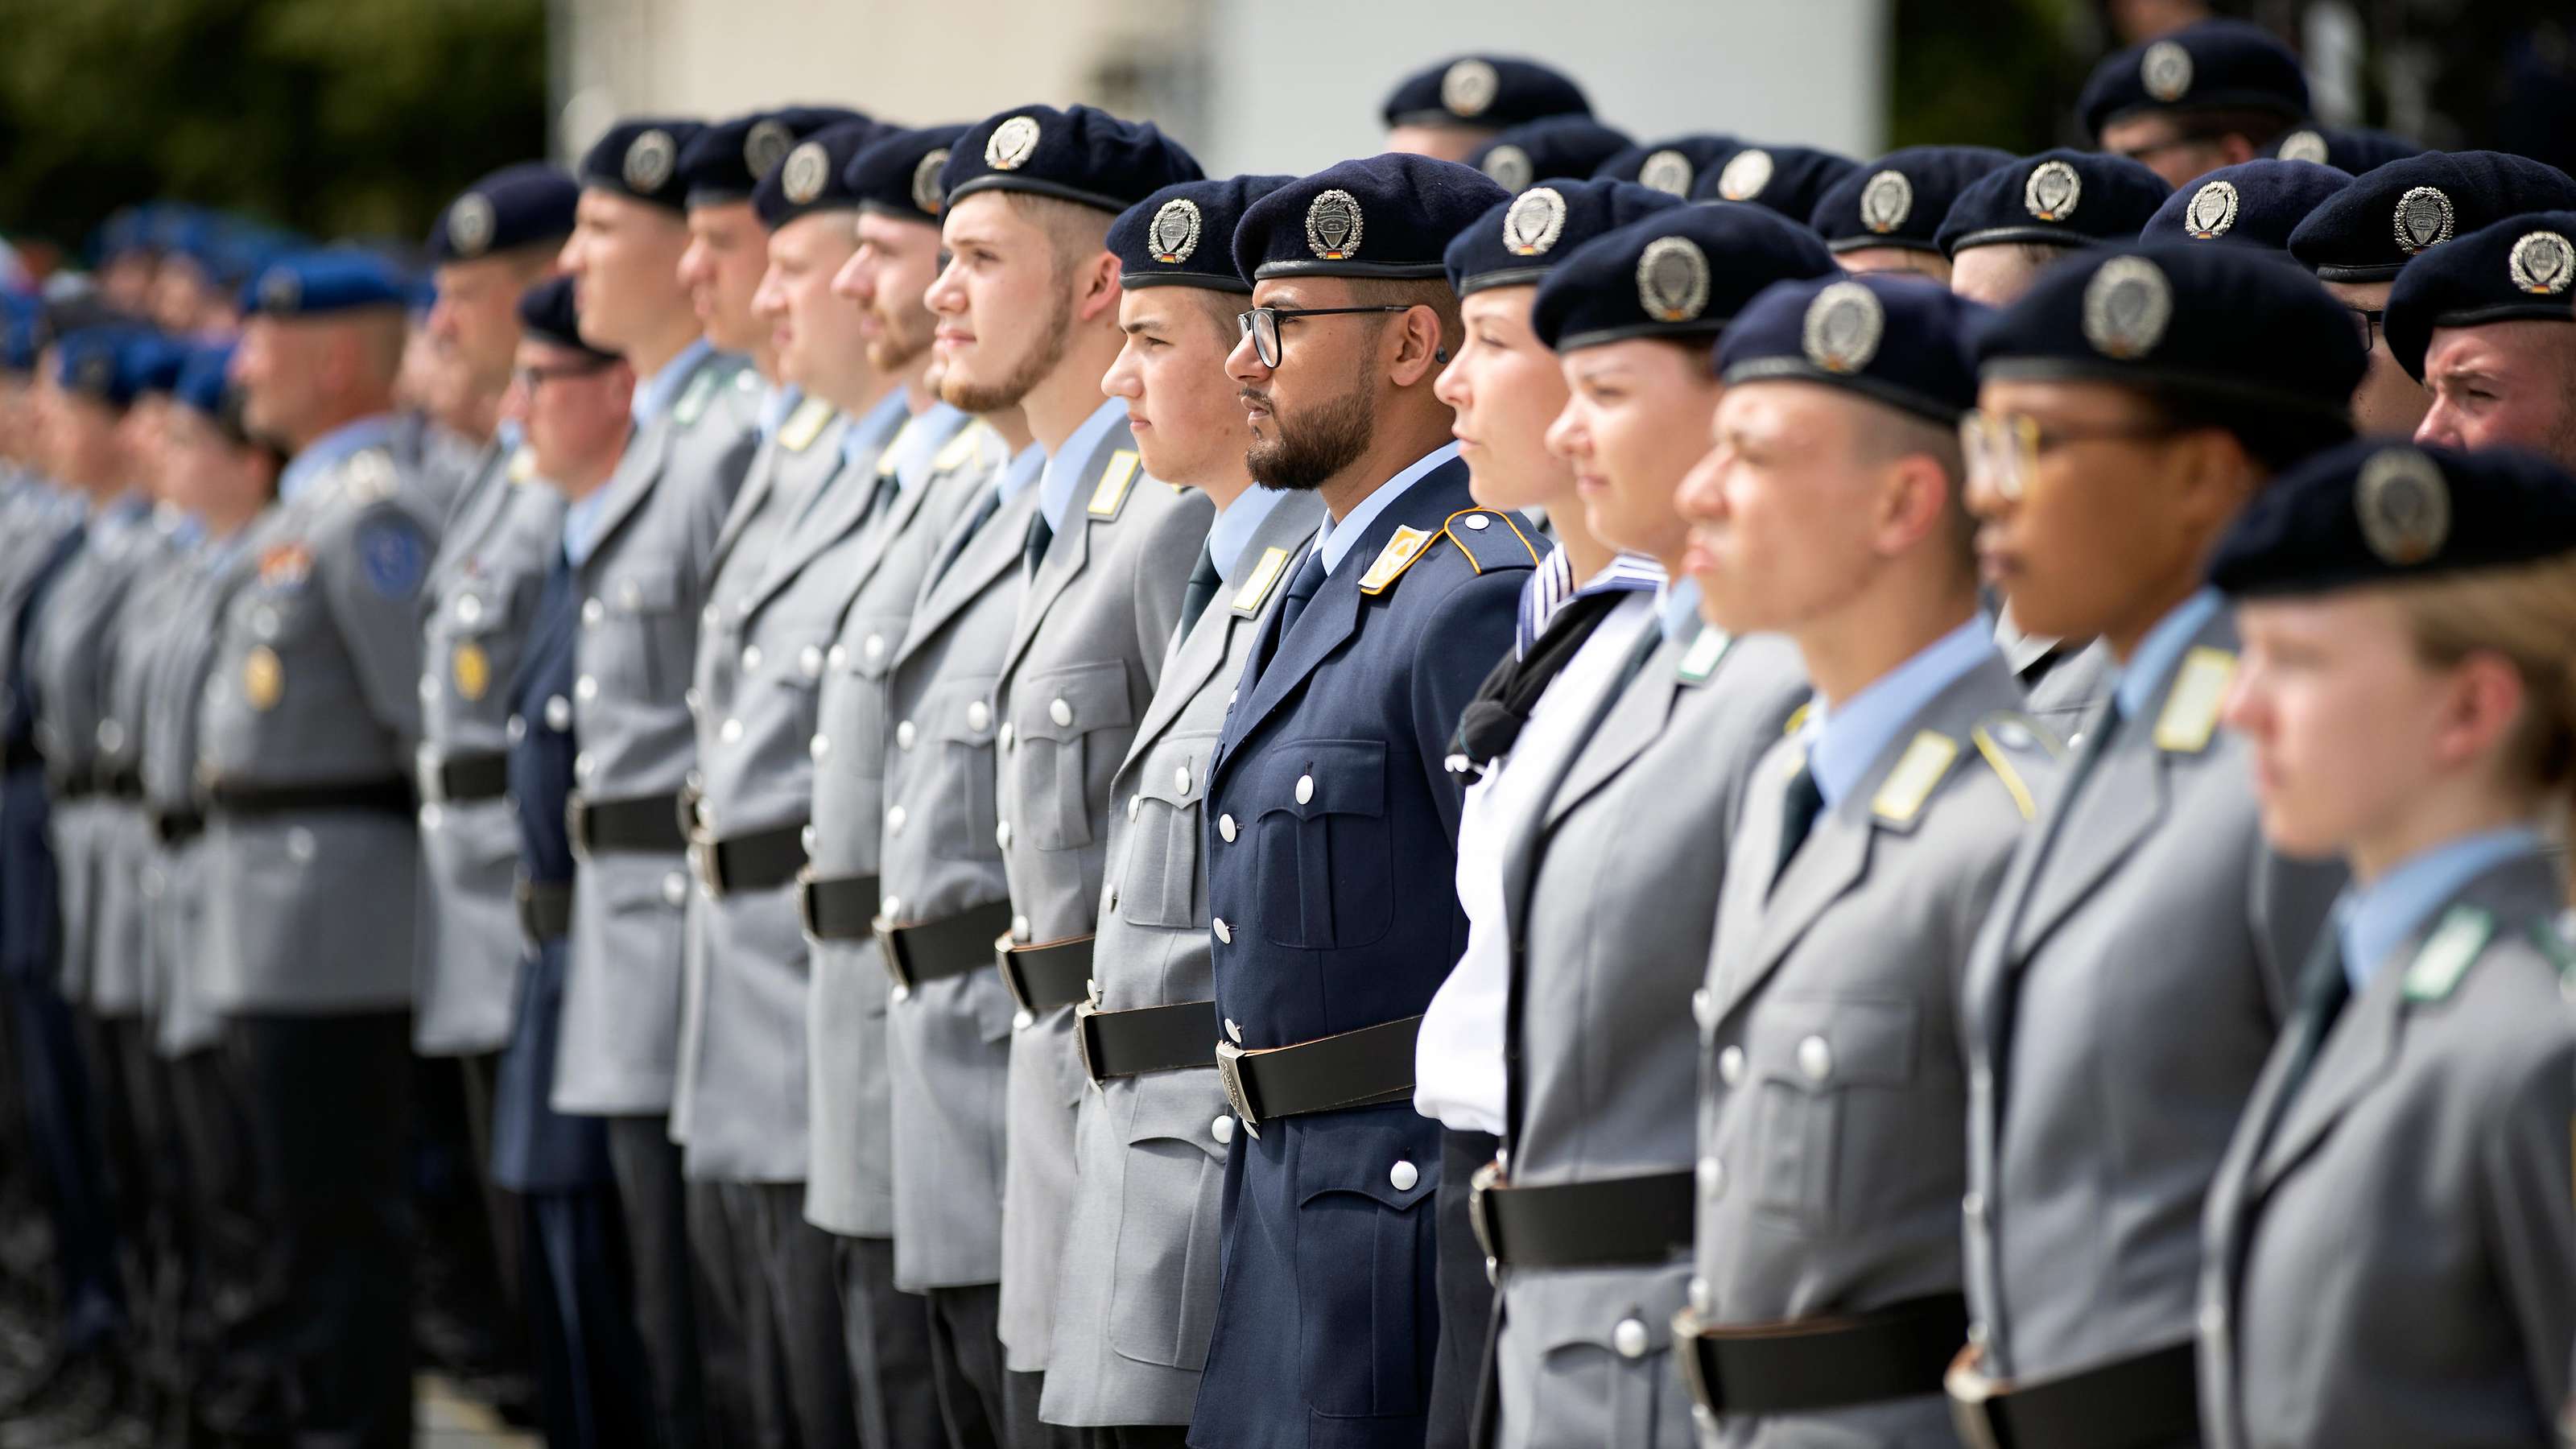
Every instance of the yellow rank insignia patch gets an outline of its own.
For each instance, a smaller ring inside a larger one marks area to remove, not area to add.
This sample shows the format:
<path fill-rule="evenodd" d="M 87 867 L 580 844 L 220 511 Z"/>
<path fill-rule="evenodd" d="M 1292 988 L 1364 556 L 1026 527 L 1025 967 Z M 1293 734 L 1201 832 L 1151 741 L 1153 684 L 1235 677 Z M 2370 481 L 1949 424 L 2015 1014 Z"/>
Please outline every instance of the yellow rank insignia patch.
<path fill-rule="evenodd" d="M 455 686 L 460 696 L 469 701 L 480 701 L 487 693 L 491 679 L 490 661 L 485 651 L 473 641 L 467 640 L 456 644 L 451 657 L 451 672 Z"/>
<path fill-rule="evenodd" d="M 515 484 L 523 484 L 533 481 L 536 476 L 536 461 L 532 448 L 523 446 L 516 450 L 509 462 L 506 475 L 509 481 Z"/>
<path fill-rule="evenodd" d="M 1727 632 L 1704 624 L 1677 664 L 1676 679 L 1686 685 L 1704 684 L 1711 676 L 1731 646 L 1732 636 Z"/>
<path fill-rule="evenodd" d="M 2160 750 L 2193 754 L 2204 749 L 2214 734 L 2237 664 L 2237 655 L 2222 649 L 2202 647 L 2192 649 L 2183 660 L 2154 729 L 2153 742 Z"/>
<path fill-rule="evenodd" d="M 1112 453 L 1089 500 L 1086 511 L 1091 517 L 1115 519 L 1139 470 L 1139 456 L 1134 450 L 1120 449 Z"/>
<path fill-rule="evenodd" d="M 833 415 L 833 408 L 821 399 L 808 397 L 800 404 L 781 426 L 777 435 L 781 445 L 790 451 L 802 452 L 817 439 Z"/>
<path fill-rule="evenodd" d="M 265 712 L 273 708 L 282 698 L 284 679 L 282 662 L 274 650 L 264 645 L 254 648 L 245 656 L 243 667 L 243 686 L 246 700 L 254 710 Z"/>
<path fill-rule="evenodd" d="M 1918 732 L 1872 799 L 1872 812 L 1892 824 L 1911 824 L 1960 753 L 1958 743 L 1932 730 Z"/>
<path fill-rule="evenodd" d="M 940 471 L 952 470 L 974 456 L 979 445 L 979 424 L 969 424 L 950 440 L 934 458 L 933 469 Z"/>
<path fill-rule="evenodd" d="M 1377 595 L 1390 586 L 1426 551 L 1428 546 L 1439 535 L 1403 525 L 1395 533 L 1361 578 L 1358 589 L 1364 594 Z"/>
<path fill-rule="evenodd" d="M 1237 615 L 1248 618 L 1257 616 L 1284 573 L 1290 557 L 1289 549 L 1274 546 L 1266 548 L 1231 601 L 1230 608 Z"/>
<path fill-rule="evenodd" d="M 2435 1002 L 2447 998 L 2475 962 L 2494 932 L 2495 920 L 2488 912 L 2467 906 L 2453 906 L 2424 940 L 2402 978 L 2403 997 L 2410 1002 Z"/>

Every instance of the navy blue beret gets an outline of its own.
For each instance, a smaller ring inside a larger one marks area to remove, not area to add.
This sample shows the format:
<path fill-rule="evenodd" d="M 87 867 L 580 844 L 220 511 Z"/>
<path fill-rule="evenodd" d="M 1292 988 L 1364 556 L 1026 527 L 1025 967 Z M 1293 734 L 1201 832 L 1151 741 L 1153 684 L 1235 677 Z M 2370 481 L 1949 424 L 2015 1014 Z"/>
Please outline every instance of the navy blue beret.
<path fill-rule="evenodd" d="M 506 167 L 484 176 L 450 202 L 432 228 L 424 246 L 431 263 L 460 262 L 536 244 L 558 244 L 572 232 L 580 187 L 567 172 L 549 164 L 531 161 Z"/>
<path fill-rule="evenodd" d="M 861 113 L 841 107 L 797 106 L 766 110 L 707 124 L 680 149 L 677 160 L 678 178 L 686 206 L 691 208 L 749 202 L 763 180 L 780 166 L 796 143 L 828 127 L 868 119 Z"/>
<path fill-rule="evenodd" d="M 1763 206 L 1804 227 L 1824 192 L 1859 169 L 1859 162 L 1839 154 L 1803 146 L 1746 146 L 1731 155 L 1715 173 L 1702 173 L 1694 187 L 1691 199 L 1702 201 L 1739 201 Z"/>
<path fill-rule="evenodd" d="M 2329 165 L 2357 176 L 2392 161 L 2419 155 L 2431 149 L 2392 133 L 2361 128 L 2306 126 L 2287 133 L 2276 142 L 2270 154 L 2279 159 L 2302 160 Z"/>
<path fill-rule="evenodd" d="M 120 411 L 130 406 L 139 392 L 136 373 L 126 365 L 125 348 L 141 331 L 130 324 L 108 324 L 65 333 L 53 342 L 53 376 L 56 385 L 66 392 L 86 397 Z"/>
<path fill-rule="evenodd" d="M 1232 240 L 1237 270 L 1255 280 L 1295 275 L 1409 279 L 1445 276 L 1443 253 L 1452 238 L 1510 194 L 1475 168 L 1418 155 L 1389 153 L 1343 162 L 1274 190 L 1249 207 Z"/>
<path fill-rule="evenodd" d="M 2014 161 L 2012 154 L 1990 146 L 1942 146 L 1905 147 L 1851 171 L 1823 191 L 1807 221 L 1835 253 L 1879 246 L 1937 253 L 1936 233 L 1961 191 L 1979 178 Z"/>
<path fill-rule="evenodd" d="M 523 291 L 515 309 L 525 337 L 532 340 L 584 353 L 595 358 L 614 360 L 619 354 L 594 346 L 583 338 L 578 325 L 574 282 L 569 276 L 557 275 L 541 280 Z"/>
<path fill-rule="evenodd" d="M 2051 266 L 2019 301 L 1993 315 L 1974 339 L 1981 373 L 1987 379 L 2078 379 L 2147 386 L 2315 416 L 2344 418 L 2367 361 L 2350 315 L 2321 285 L 2285 261 L 2258 249 L 2170 243 L 2102 248 Z"/>
<path fill-rule="evenodd" d="M 2210 580 L 2226 593 L 2241 597 L 2309 595 L 2479 569 L 2530 563 L 2576 552 L 2576 478 L 2540 455 L 2509 448 L 2464 451 L 2384 439 L 2359 439 L 2314 454 L 2273 477 L 2232 524 L 2213 554 Z"/>
<path fill-rule="evenodd" d="M 101 224 L 94 240 L 93 249 L 96 257 L 103 265 L 130 254 L 150 252 L 157 244 L 152 234 L 152 211 L 149 203 L 121 208 L 113 213 Z"/>
<path fill-rule="evenodd" d="M 1549 272 L 1539 286 L 1532 317 L 1533 329 L 1543 343 L 1559 353 L 1642 336 L 1702 343 L 1721 331 L 1753 296 L 1775 282 L 1831 275 L 1838 270 L 1823 245 L 1810 231 L 1760 207 L 1739 206 L 1683 206 L 1659 212 L 1588 241 Z"/>
<path fill-rule="evenodd" d="M 1688 198 L 1702 175 L 1716 169 L 1745 146 L 1740 138 L 1720 133 L 1697 133 L 1629 147 L 1606 160 L 1594 173 L 1597 178 L 1630 181 L 1682 198 Z"/>
<path fill-rule="evenodd" d="M 1409 75 L 1396 86 L 1383 105 L 1382 116 L 1388 128 L 1405 125 L 1490 127 L 1498 129 L 1549 116 L 1592 114 L 1581 87 L 1561 72 L 1539 62 L 1505 56 L 1471 55 L 1440 62 Z"/>
<path fill-rule="evenodd" d="M 2391 352 L 2408 373 L 2421 381 L 2432 333 L 2436 328 L 2474 326 L 2499 320 L 2537 319 L 2576 323 L 2576 299 L 2570 296 L 2571 281 L 2576 281 L 2576 209 L 2526 214 L 2497 222 L 2432 249 L 2408 263 L 2397 276 L 2385 305 L 2384 330 Z"/>
<path fill-rule="evenodd" d="M 781 163 L 764 178 L 751 196 L 755 211 L 764 226 L 772 230 L 814 212 L 856 210 L 860 195 L 846 185 L 845 177 L 850 161 L 888 130 L 872 120 L 854 120 L 825 127 L 797 140 Z"/>
<path fill-rule="evenodd" d="M 1235 229 L 1254 202 L 1297 178 L 1284 175 L 1251 175 L 1185 182 L 1162 188 L 1118 216 L 1108 232 L 1107 247 L 1121 260 L 1121 286 L 1130 289 L 1161 285 L 1175 285 L 1250 294 L 1253 282 L 1236 267 L 1232 245 Z"/>
<path fill-rule="evenodd" d="M 128 338 L 120 352 L 120 364 L 130 375 L 134 392 L 138 397 L 151 394 L 167 395 L 176 391 L 191 351 L 190 344 L 180 338 L 148 329 L 140 329 Z"/>
<path fill-rule="evenodd" d="M 230 369 L 235 349 L 231 343 L 197 344 L 188 350 L 173 393 L 178 403 L 211 417 L 222 417 L 231 390 Z"/>
<path fill-rule="evenodd" d="M 2271 112 L 2292 123 L 2308 115 L 2310 92 L 2297 58 L 2270 32 L 2244 21 L 2221 18 L 2197 22 L 2154 40 L 2117 52 L 2096 66 L 2080 96 L 2077 108 L 2086 128 L 2097 140 L 2106 125 L 2142 111 L 2248 109 Z"/>
<path fill-rule="evenodd" d="M 1974 181 L 1962 191 L 1937 230 L 1935 240 L 1945 256 L 1982 245 L 2014 243 L 2078 246 L 2132 239 L 2173 190 L 2154 171 L 2125 157 L 2060 148 L 2021 158 Z"/>
<path fill-rule="evenodd" d="M 1453 289 L 1462 297 L 1486 288 L 1537 283 L 1556 264 L 1594 238 L 1650 215 L 1685 204 L 1670 193 L 1628 182 L 1598 179 L 1579 182 L 1557 181 L 1531 189 L 1488 210 L 1450 242 L 1445 253 L 1446 273 Z"/>
<path fill-rule="evenodd" d="M 2576 208 L 2576 181 L 2555 167 L 2498 151 L 2430 152 L 2388 163 L 2358 176 L 2349 187 L 2311 212 L 2290 237 L 2290 253 L 2323 281 L 2362 283 L 2390 280 L 2415 256 L 2465 232 L 2507 217 L 2540 210 Z"/>
<path fill-rule="evenodd" d="M 272 260 L 244 288 L 238 303 L 243 314 L 287 319 L 321 316 L 360 308 L 409 306 L 414 292 L 412 281 L 382 256 L 359 247 L 342 245 L 292 252 Z"/>
<path fill-rule="evenodd" d="M 2332 167 L 2299 160 L 2257 159 L 2217 169 L 2170 195 L 2140 231 L 2141 241 L 2219 240 L 2264 248 L 2287 255 L 2289 235 L 2307 215 L 2353 182 L 2350 174 Z"/>
<path fill-rule="evenodd" d="M 1940 424 L 1952 424 L 1975 403 L 1978 383 L 1967 340 L 1971 324 L 1985 315 L 1986 309 L 1921 276 L 1879 274 L 1780 282 L 1760 293 L 1725 331 L 1716 351 L 1721 380 L 1729 386 L 1771 379 L 1791 379 L 1836 386 Z"/>
<path fill-rule="evenodd" d="M 840 182 L 861 210 L 936 226 L 945 207 L 940 175 L 956 142 L 968 129 L 963 123 L 905 130 L 882 130 L 847 162 Z"/>
<path fill-rule="evenodd" d="M 940 176 L 947 206 L 983 190 L 1011 190 L 1058 198 L 1117 214 L 1164 186 L 1204 178 L 1196 158 L 1150 123 L 1129 121 L 1083 104 L 1061 110 L 1041 105 L 1004 110 L 968 128 L 955 144 Z"/>
<path fill-rule="evenodd" d="M 1629 137 L 1587 116 L 1559 116 L 1513 126 L 1473 151 L 1467 161 L 1515 194 L 1542 180 L 1562 178 L 1574 179 L 1592 176 L 1604 163 L 1630 147 Z"/>
<path fill-rule="evenodd" d="M 595 187 L 677 212 L 686 210 L 686 193 L 678 166 L 679 152 L 705 128 L 701 122 L 672 118 L 632 118 L 616 122 L 585 154 L 575 172 L 583 187 Z"/>
<path fill-rule="evenodd" d="M 0 290 L 0 371 L 21 374 L 33 372 L 43 335 L 42 311 L 34 301 L 10 292 Z"/>

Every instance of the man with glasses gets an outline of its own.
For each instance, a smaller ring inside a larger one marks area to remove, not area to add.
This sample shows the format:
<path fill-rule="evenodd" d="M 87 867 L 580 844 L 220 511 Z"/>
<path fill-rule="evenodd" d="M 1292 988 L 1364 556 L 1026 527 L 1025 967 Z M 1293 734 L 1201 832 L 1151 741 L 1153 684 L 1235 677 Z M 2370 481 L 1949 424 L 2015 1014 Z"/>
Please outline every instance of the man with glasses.
<path fill-rule="evenodd" d="M 1971 1071 L 1966 1247 L 1971 1327 L 1950 1385 L 1971 1444 L 2155 1446 L 2195 1442 L 2193 1337 L 2203 1197 L 2290 1003 L 2292 985 L 2341 877 L 2339 868 L 2292 864 L 2262 844 L 2241 741 L 2216 727 L 2238 655 L 2233 620 L 2202 579 L 2208 553 L 2230 521 L 2281 467 L 2350 435 L 2345 404 L 2364 364 L 2346 318 L 2323 290 L 2253 249 L 2180 242 L 2101 253 L 2054 273 L 1980 335 L 1980 407 L 1964 428 L 1982 563 L 2034 629 L 2101 640 L 2114 665 L 2110 693 L 2085 716 L 2062 796 L 2027 837 L 1969 961 L 1963 1028 Z"/>
<path fill-rule="evenodd" d="M 2384 326 L 2398 365 L 2425 382 L 2433 403 L 2415 434 L 2418 441 L 2465 449 L 2516 446 L 2543 453 L 2576 470 L 2576 324 L 2570 285 L 2576 283 L 2576 210 L 2515 216 L 2461 237 L 2408 263 L 2392 286 Z"/>
<path fill-rule="evenodd" d="M 1431 1366 L 1443 1326 L 1435 1304 L 1433 1195 L 1443 1180 L 1441 1129 L 1411 1106 L 1419 1016 L 1464 942 L 1454 891 L 1460 783 L 1446 766 L 1451 730 L 1489 668 L 1511 647 L 1521 585 L 1536 556 L 1510 517 L 1475 509 L 1451 430 L 1455 414 L 1433 391 L 1461 327 L 1442 259 L 1448 241 L 1508 195 L 1484 175 L 1454 163 L 1390 154 L 1342 164 L 1274 190 L 1247 210 L 1232 239 L 1236 267 L 1256 289 L 1227 369 L 1240 388 L 1253 440 L 1246 462 L 1257 484 L 1320 496 L 1327 515 L 1258 632 L 1206 776 L 1208 874 L 1220 1074 L 1238 1123 L 1227 1166 L 1223 1285 L 1189 1439 L 1204 1449 L 1305 1445 L 1324 1432 L 1351 1449 L 1466 1443 L 1472 1384 L 1435 1396 Z M 1484 1325 L 1467 1320 L 1444 1329 L 1475 1336 Z"/>
<path fill-rule="evenodd" d="M 2308 115 L 2309 91 L 2297 57 L 2267 30 L 2240 20 L 2209 18 L 2114 54 L 2097 65 L 2078 100 L 2079 113 L 2101 150 L 2143 163 L 2179 190 L 2215 169 L 2267 155 L 2281 136 Z"/>

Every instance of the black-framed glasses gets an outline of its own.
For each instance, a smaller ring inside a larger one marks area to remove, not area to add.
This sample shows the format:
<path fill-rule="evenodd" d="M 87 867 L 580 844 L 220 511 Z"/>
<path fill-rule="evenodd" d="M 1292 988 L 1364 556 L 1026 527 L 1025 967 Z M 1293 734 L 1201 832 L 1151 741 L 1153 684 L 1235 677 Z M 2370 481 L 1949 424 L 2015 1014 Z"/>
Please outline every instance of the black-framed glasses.
<path fill-rule="evenodd" d="M 2365 352 L 2372 350 L 2384 325 L 2385 309 L 2345 308 L 2352 319 Z"/>
<path fill-rule="evenodd" d="M 615 364 L 609 359 L 543 367 L 523 366 L 516 369 L 514 376 L 523 390 L 533 395 L 546 382 L 596 376 Z"/>
<path fill-rule="evenodd" d="M 1959 433 L 1970 479 L 1984 484 L 2005 500 L 2020 500 L 2037 477 L 2040 458 L 2061 446 L 2088 441 L 2148 441 L 2171 436 L 2182 430 L 2163 422 L 2077 426 L 2058 424 L 2044 425 L 2024 413 L 1997 414 L 1973 408 L 1959 421 Z"/>
<path fill-rule="evenodd" d="M 1252 338 L 1257 357 L 1264 367 L 1276 368 L 1282 359 L 1280 328 L 1288 322 L 1312 317 L 1376 313 L 1398 313 L 1411 310 L 1411 304 L 1385 304 L 1381 305 L 1325 308 L 1294 308 L 1256 307 L 1236 315 L 1240 333 Z"/>

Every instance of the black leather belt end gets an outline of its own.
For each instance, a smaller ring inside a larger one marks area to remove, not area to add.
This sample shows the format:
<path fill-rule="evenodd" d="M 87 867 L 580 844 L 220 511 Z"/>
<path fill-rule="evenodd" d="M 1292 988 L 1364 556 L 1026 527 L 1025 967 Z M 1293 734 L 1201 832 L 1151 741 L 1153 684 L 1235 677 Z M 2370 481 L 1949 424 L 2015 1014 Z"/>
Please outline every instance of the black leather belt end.
<path fill-rule="evenodd" d="M 799 913 L 805 932 L 816 940 L 841 941 L 872 939 L 874 916 L 881 899 L 879 878 L 874 875 L 831 877 L 815 877 L 810 865 L 797 874 Z"/>
<path fill-rule="evenodd" d="M 566 825 L 575 851 L 584 855 L 633 852 L 675 855 L 683 853 L 689 843 L 678 824 L 676 796 L 653 796 L 595 801 L 576 791 L 566 799 Z"/>
<path fill-rule="evenodd" d="M 1414 1089 L 1415 1041 L 1422 1017 L 1415 1016 L 1278 1048 L 1247 1050 L 1231 1040 L 1216 1043 L 1216 1062 L 1229 1103 L 1246 1131 L 1257 1137 L 1261 1122 L 1289 1116 L 1360 1108 L 1410 1100 Z"/>
<path fill-rule="evenodd" d="M 1041 945 L 1027 945 L 1014 943 L 1006 933 L 994 943 L 995 960 L 1005 984 L 1020 1010 L 1035 1015 L 1085 1000 L 1089 996 L 1094 937 L 1087 936 Z"/>
<path fill-rule="evenodd" d="M 1701 1407 L 1718 1416 L 1805 1413 L 1942 1392 L 1944 1372 L 1963 1341 L 1968 1320 L 1965 1299 L 1956 1293 L 1915 1299 L 1870 1312 L 1755 1325 L 1707 1327 L 1690 1308 L 1675 1316 L 1673 1328 L 1684 1378 Z"/>
<path fill-rule="evenodd" d="M 737 893 L 766 891 L 792 882 L 808 863 L 803 838 L 806 822 L 801 821 L 721 839 L 696 838 L 686 847 L 692 870 L 711 897 L 718 899 Z"/>
<path fill-rule="evenodd" d="M 2043 1381 L 2021 1384 L 1990 1379 L 1979 1370 L 1980 1356 L 1973 1350 L 1959 1354 L 1944 1377 L 1954 1425 L 1966 1449 L 2141 1449 L 2194 1440 L 2200 1432 L 2196 1344 L 2189 1341 Z"/>
<path fill-rule="evenodd" d="M 1471 1185 L 1470 1218 L 1485 1255 L 1499 1267 L 1575 1269 L 1667 1263 L 1690 1250 L 1694 1235 L 1695 1176 L 1687 1170 L 1548 1185 L 1511 1187 L 1491 1165 L 1477 1173 Z"/>
<path fill-rule="evenodd" d="M 539 882 L 523 880 L 517 884 L 515 892 L 520 924 L 525 937 L 532 945 L 567 936 L 571 933 L 573 890 L 571 882 Z"/>
<path fill-rule="evenodd" d="M 1110 1012 L 1101 1010 L 1086 1000 L 1076 1004 L 1075 1037 L 1086 1072 L 1096 1086 L 1111 1078 L 1216 1065 L 1215 1043 L 1221 1028 L 1213 1001 L 1196 1001 Z"/>
<path fill-rule="evenodd" d="M 900 997 L 925 982 L 963 975 L 993 964 L 993 939 L 1007 931 L 1011 914 L 1008 902 L 993 902 L 933 921 L 899 927 L 879 916 L 871 923 L 888 972 Z"/>

